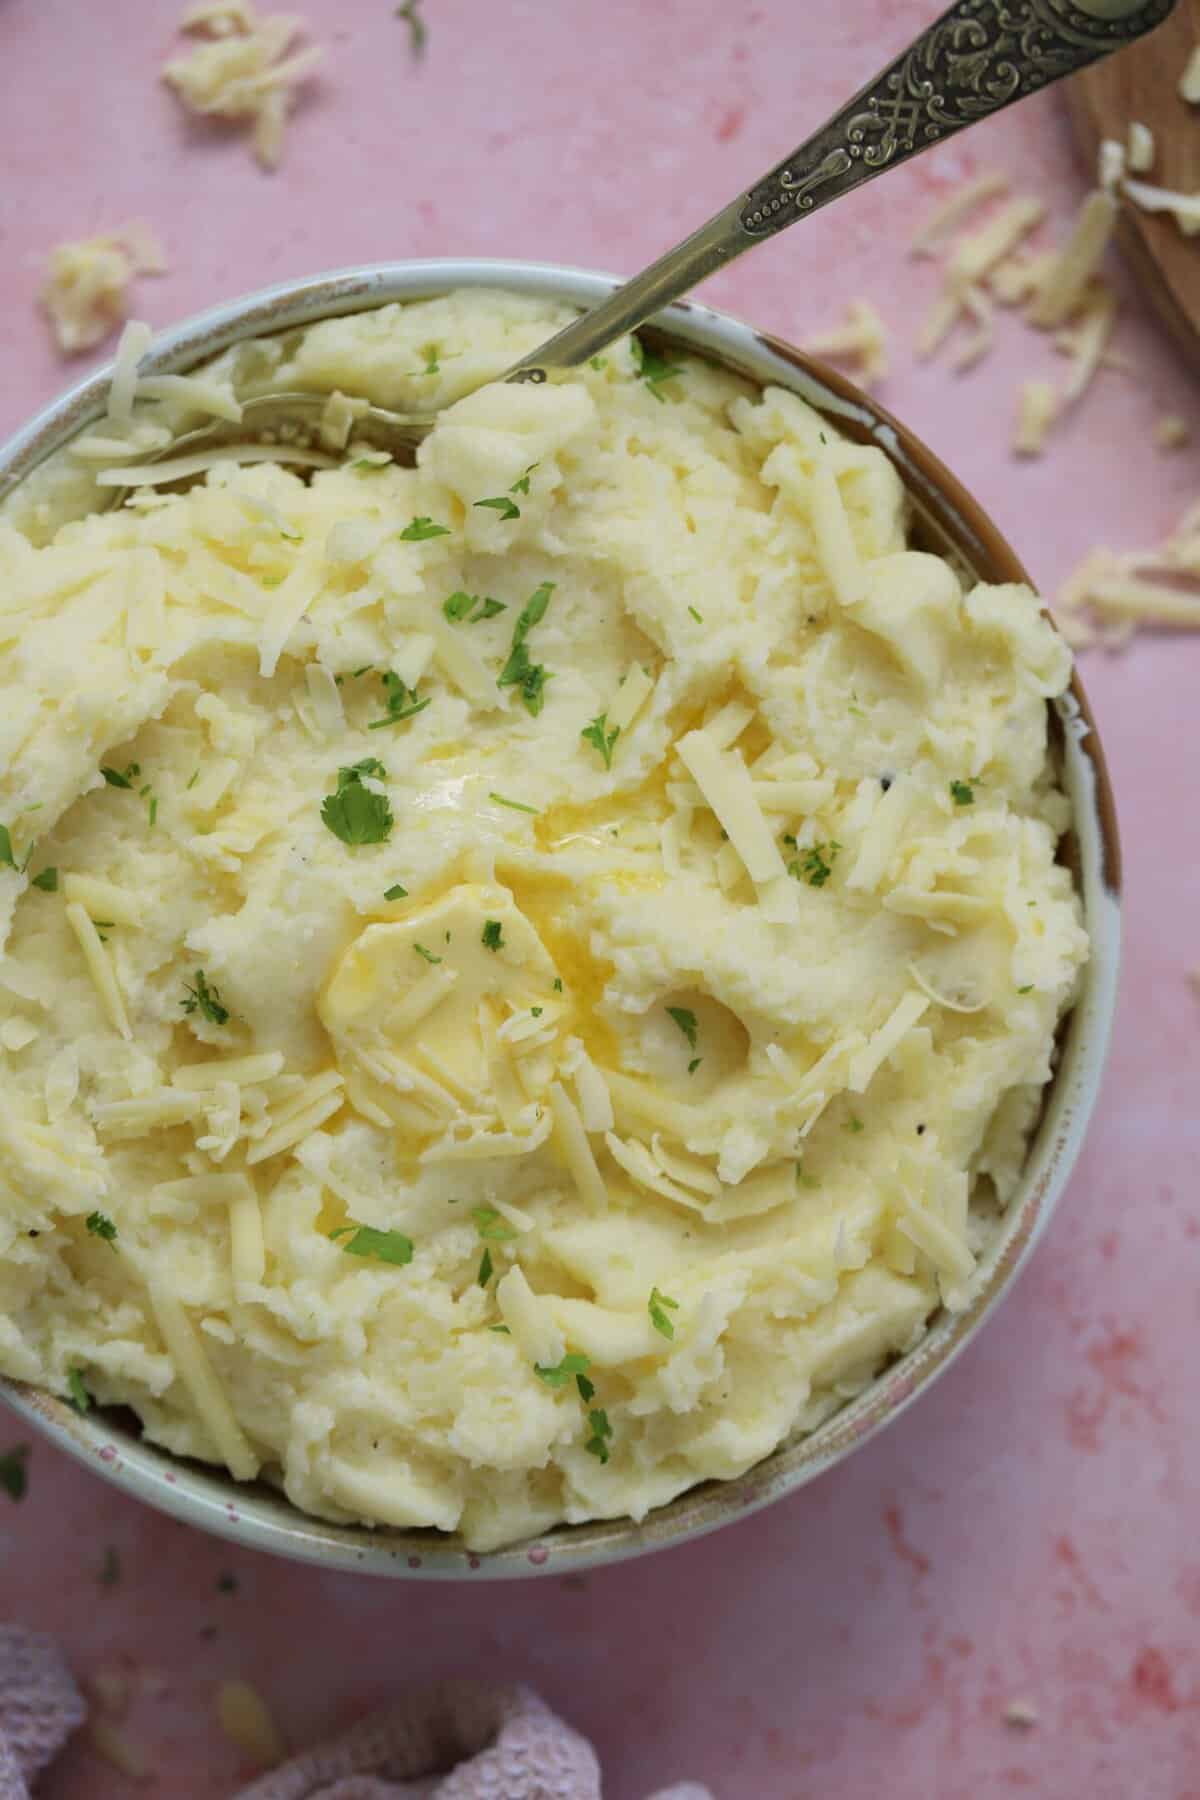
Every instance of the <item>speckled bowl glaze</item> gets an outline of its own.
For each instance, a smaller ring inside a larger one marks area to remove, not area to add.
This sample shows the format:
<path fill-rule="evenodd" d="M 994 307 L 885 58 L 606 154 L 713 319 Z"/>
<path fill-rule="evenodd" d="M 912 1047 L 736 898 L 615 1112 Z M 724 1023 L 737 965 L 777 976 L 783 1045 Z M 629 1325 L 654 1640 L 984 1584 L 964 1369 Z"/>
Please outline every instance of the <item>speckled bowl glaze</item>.
<path fill-rule="evenodd" d="M 142 1440 L 132 1413 L 95 1411 L 82 1416 L 55 1396 L 0 1379 L 0 1397 L 33 1427 L 120 1488 L 190 1524 L 254 1547 L 332 1568 L 385 1576 L 442 1579 L 499 1579 L 582 1570 L 678 1544 L 750 1514 L 826 1471 L 902 1412 L 961 1351 L 1013 1284 L 1069 1178 L 1097 1095 L 1115 1006 L 1120 938 L 1120 855 L 1105 759 L 1079 681 L 1055 708 L 1058 755 L 1076 823 L 1063 851 L 1076 873 L 1093 950 L 1078 1001 L 1060 1031 L 1060 1055 L 1022 1178 L 967 1311 L 937 1315 L 917 1348 L 885 1369 L 866 1390 L 804 1439 L 784 1445 L 737 1480 L 700 1484 L 637 1524 L 623 1520 L 558 1527 L 536 1540 L 478 1556 L 458 1539 L 433 1532 L 339 1526 L 302 1514 L 266 1483 L 243 1486 L 206 1465 L 178 1459 Z M 856 440 L 876 444 L 894 463 L 914 503 L 914 542 L 958 560 L 973 577 L 995 583 L 1028 581 L 1021 562 L 979 505 L 920 441 L 843 377 L 750 325 L 685 301 L 661 314 L 655 326 L 664 338 L 760 383 L 778 383 L 802 396 Z M 590 306 L 612 291 L 613 277 L 552 266 L 477 259 L 372 265 L 274 288 L 218 308 L 159 336 L 146 362 L 156 372 L 184 372 L 242 338 L 304 326 L 326 317 L 471 287 L 493 287 Z M 110 373 L 107 368 L 59 399 L 0 450 L 0 495 L 102 412 Z"/>

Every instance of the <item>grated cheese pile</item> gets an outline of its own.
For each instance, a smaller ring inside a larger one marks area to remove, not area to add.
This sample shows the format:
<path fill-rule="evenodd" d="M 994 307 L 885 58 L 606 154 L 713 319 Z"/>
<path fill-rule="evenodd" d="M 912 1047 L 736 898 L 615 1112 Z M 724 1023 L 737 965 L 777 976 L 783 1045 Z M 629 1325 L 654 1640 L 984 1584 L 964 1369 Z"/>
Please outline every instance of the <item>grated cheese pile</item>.
<path fill-rule="evenodd" d="M 162 275 L 168 269 L 162 247 L 150 228 L 140 222 L 133 222 L 112 233 L 58 245 L 48 258 L 47 275 L 39 296 L 61 351 L 72 354 L 93 348 L 113 332 L 127 315 L 130 285 L 136 275 Z"/>
<path fill-rule="evenodd" d="M 1123 177 L 1126 156 L 1122 145 L 1103 146 L 1099 187 L 1086 197 L 1065 241 L 1054 251 L 1030 251 L 1028 241 L 1045 219 L 1045 204 L 1035 196 L 1008 197 L 1008 180 L 997 170 L 968 181 L 946 198 L 910 241 L 911 256 L 942 256 L 942 291 L 917 334 L 917 356 L 930 359 L 958 334 L 949 362 L 958 373 L 973 367 L 992 349 L 994 305 L 1020 309 L 1028 325 L 1054 335 L 1053 346 L 1072 363 L 1062 384 L 1034 378 L 1021 383 L 1011 447 L 1017 457 L 1040 456 L 1050 431 L 1080 402 L 1102 364 L 1115 360 L 1109 346 L 1118 310 L 1115 295 L 1100 271 L 1120 207 L 1112 189 Z M 982 223 L 954 238 L 951 233 L 993 203 Z"/>
<path fill-rule="evenodd" d="M 1194 503 L 1162 545 L 1142 551 L 1116 553 L 1100 546 L 1089 553 L 1063 586 L 1055 600 L 1055 617 L 1069 642 L 1081 650 L 1098 644 L 1110 649 L 1121 648 L 1140 625 L 1182 630 L 1200 630 L 1200 502 Z"/>
<path fill-rule="evenodd" d="M 290 48 L 303 27 L 301 20 L 290 14 L 257 15 L 250 0 L 215 0 L 190 8 L 181 22 L 181 30 L 204 36 L 207 41 L 164 65 L 163 76 L 188 110 L 196 114 L 252 122 L 254 155 L 264 169 L 273 170 L 281 159 L 285 123 L 297 91 L 322 60 L 322 51 L 313 45 L 300 50 Z"/>
<path fill-rule="evenodd" d="M 805 347 L 812 354 L 836 360 L 848 360 L 854 368 L 861 385 L 868 388 L 886 376 L 888 369 L 887 338 L 886 328 L 876 308 L 868 302 L 860 300 L 848 303 L 844 321 L 840 326 L 809 339 Z"/>
<path fill-rule="evenodd" d="M 568 1520 L 638 1517 L 702 1479 L 732 1477 L 826 1417 L 920 1337 L 935 1310 L 967 1303 L 1015 1183 L 1088 944 L 1070 874 L 1055 853 L 1070 813 L 1048 756 L 1048 702 L 1067 687 L 1070 657 L 1028 590 L 965 585 L 949 564 L 908 544 L 906 500 L 892 466 L 779 388 L 760 391 L 691 357 L 665 379 L 625 339 L 602 362 L 539 386 L 484 385 L 568 320 L 565 307 L 474 291 L 321 323 L 303 336 L 239 347 L 183 391 L 143 381 L 117 438 L 262 385 L 364 395 L 390 407 L 449 402 L 412 471 L 360 453 L 311 474 L 218 458 L 200 486 L 87 517 L 102 461 L 69 456 L 28 483 L 0 512 L 0 632 L 6 644 L 0 727 L 0 1369 L 13 1377 L 135 1408 L 155 1442 L 281 1484 L 297 1505 L 324 1517 L 454 1530 L 484 1549 Z"/>

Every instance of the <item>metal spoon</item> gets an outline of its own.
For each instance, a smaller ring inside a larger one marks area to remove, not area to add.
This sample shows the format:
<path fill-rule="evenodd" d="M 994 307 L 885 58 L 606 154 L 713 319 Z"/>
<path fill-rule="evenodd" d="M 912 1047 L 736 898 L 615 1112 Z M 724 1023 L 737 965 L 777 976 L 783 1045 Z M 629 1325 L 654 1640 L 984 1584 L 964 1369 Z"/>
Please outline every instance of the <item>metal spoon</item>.
<path fill-rule="evenodd" d="M 1124 46 L 1164 21 L 1176 0 L 959 0 L 846 106 L 786 159 L 701 228 L 515 365 L 504 379 L 544 383 L 549 369 L 579 366 L 750 248 L 913 155 Z M 154 461 L 254 437 L 317 442 L 325 395 L 294 391 L 246 399 L 240 424 L 217 422 L 182 435 L 138 470 L 124 469 L 113 485 L 155 483 Z M 409 464 L 437 414 L 404 414 L 372 406 L 355 421 L 354 436 Z"/>

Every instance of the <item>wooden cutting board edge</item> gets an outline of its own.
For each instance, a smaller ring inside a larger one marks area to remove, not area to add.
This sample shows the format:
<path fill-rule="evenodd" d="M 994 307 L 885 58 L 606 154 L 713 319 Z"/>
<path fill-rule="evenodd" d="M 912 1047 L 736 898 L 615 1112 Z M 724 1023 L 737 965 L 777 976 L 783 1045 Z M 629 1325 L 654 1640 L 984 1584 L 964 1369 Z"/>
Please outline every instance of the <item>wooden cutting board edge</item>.
<path fill-rule="evenodd" d="M 1200 0 L 1181 0 L 1174 13 L 1158 30 L 1136 45 L 1096 65 L 1064 84 L 1065 102 L 1083 172 L 1094 183 L 1099 143 L 1104 136 L 1124 142 L 1130 120 L 1140 119 L 1156 133 L 1155 167 L 1140 179 L 1190 192 L 1200 189 L 1200 109 L 1190 107 L 1176 94 L 1178 80 L 1192 47 L 1200 40 Z M 1169 215 L 1145 213 L 1128 205 L 1117 227 L 1117 243 L 1135 280 L 1194 369 L 1200 372 L 1200 237 L 1185 238 Z"/>

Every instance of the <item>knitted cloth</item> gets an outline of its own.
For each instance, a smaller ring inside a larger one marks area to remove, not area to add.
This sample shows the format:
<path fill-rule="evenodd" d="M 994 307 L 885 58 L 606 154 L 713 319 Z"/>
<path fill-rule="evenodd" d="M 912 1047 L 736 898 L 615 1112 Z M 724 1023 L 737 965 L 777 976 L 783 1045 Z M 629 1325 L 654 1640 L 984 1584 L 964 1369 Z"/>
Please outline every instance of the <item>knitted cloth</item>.
<path fill-rule="evenodd" d="M 302 1752 L 240 1792 L 235 1800 L 601 1800 L 600 1768 L 591 1744 L 557 1718 L 533 1691 L 519 1686 L 452 1681 L 412 1693 L 329 1742 Z M 86 1717 L 86 1708 L 54 1641 L 42 1635 L 0 1625 L 0 1800 L 30 1800 L 34 1780 Z M 651 1800 L 713 1800 L 706 1789 L 687 1783 L 661 1791 Z"/>

